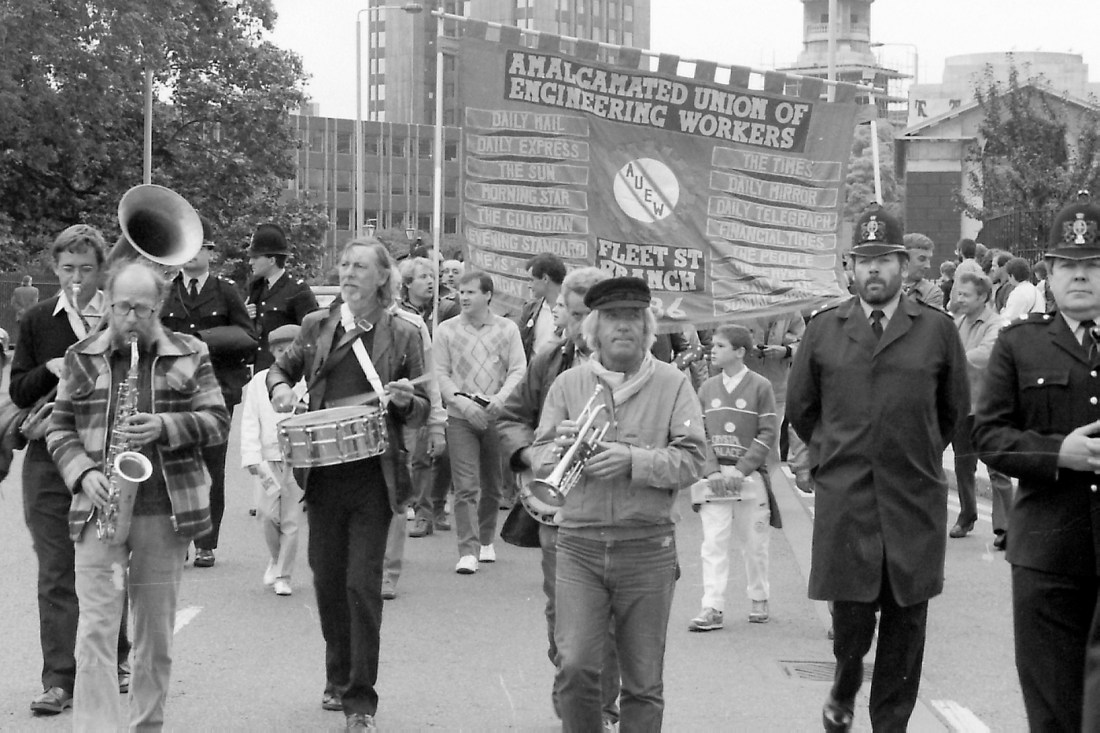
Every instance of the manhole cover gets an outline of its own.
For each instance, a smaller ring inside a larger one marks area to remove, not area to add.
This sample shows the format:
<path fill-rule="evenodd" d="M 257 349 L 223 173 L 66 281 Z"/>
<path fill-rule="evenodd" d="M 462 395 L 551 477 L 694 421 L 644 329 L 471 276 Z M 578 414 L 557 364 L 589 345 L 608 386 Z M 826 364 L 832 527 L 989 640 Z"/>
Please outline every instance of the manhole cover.
<path fill-rule="evenodd" d="M 802 661 L 780 660 L 779 664 L 784 673 L 790 678 L 808 681 L 821 682 L 833 682 L 835 675 L 835 661 Z M 873 665 L 864 663 L 863 678 L 864 682 L 870 682 L 873 674 Z"/>

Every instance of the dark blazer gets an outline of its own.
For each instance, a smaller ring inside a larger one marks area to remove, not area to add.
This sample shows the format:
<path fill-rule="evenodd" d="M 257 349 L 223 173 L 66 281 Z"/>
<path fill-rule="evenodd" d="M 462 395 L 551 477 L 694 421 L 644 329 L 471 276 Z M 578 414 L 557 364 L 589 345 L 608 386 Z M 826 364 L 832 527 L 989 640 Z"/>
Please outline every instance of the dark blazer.
<path fill-rule="evenodd" d="M 249 318 L 242 299 L 234 284 L 224 279 L 209 275 L 195 302 L 190 304 L 186 291 L 188 277 L 183 272 L 172 281 L 161 314 L 163 326 L 173 331 L 195 336 L 207 344 L 212 362 L 226 405 L 231 407 L 240 403 L 243 388 L 251 376 L 248 364 L 255 358 L 257 341 L 252 322 Z"/>
<path fill-rule="evenodd" d="M 334 303 L 329 310 L 318 310 L 306 316 L 298 336 L 285 353 L 269 369 L 266 383 L 269 394 L 280 382 L 291 386 L 306 377 L 311 411 L 318 410 L 324 402 L 327 372 L 335 360 L 355 359 L 349 339 L 343 339 L 333 348 L 335 330 L 340 322 L 340 306 Z M 424 373 L 423 348 L 419 329 L 411 323 L 385 311 L 375 326 L 371 359 L 383 384 L 403 378 L 415 379 Z M 425 424 L 430 408 L 428 395 L 424 383 L 417 383 L 412 403 L 403 411 L 390 404 L 387 409 L 388 450 L 382 455 L 382 468 L 392 508 L 396 514 L 405 505 L 411 491 L 407 474 L 407 452 L 404 448 L 401 427 L 406 426 L 414 427 Z M 308 469 L 301 482 L 308 498 Z"/>
<path fill-rule="evenodd" d="M 1094 578 L 1100 571 L 1100 475 L 1057 468 L 1057 460 L 1062 441 L 1073 430 L 1100 418 L 1100 357 L 1090 362 L 1086 347 L 1079 344 L 1060 314 L 1032 314 L 1025 320 L 1015 321 L 1002 330 L 992 351 L 984 389 L 977 407 L 973 437 L 981 459 L 991 468 L 1020 479 L 1010 518 L 1011 536 L 1006 555 L 1010 563 L 1050 573 Z"/>
<path fill-rule="evenodd" d="M 274 360 L 268 346 L 268 337 L 271 332 L 284 325 L 301 325 L 306 315 L 319 307 L 315 296 L 310 288 L 302 279 L 291 276 L 287 271 L 267 290 L 264 278 L 255 278 L 250 282 L 247 302 L 256 305 L 256 313 L 255 324 L 258 337 L 257 355 L 255 361 L 256 371 L 268 368 Z"/>
<path fill-rule="evenodd" d="M 64 356 L 67 349 L 78 340 L 64 311 L 54 315 L 53 311 L 60 295 L 39 302 L 25 313 L 19 324 L 19 336 L 12 365 L 9 392 L 13 403 L 22 408 L 30 407 L 58 385 L 58 378 L 47 369 L 46 364 L 50 359 Z"/>
<path fill-rule="evenodd" d="M 941 455 L 970 404 L 965 354 L 953 321 L 942 311 L 916 303 L 903 296 L 880 341 L 876 339 L 857 297 L 816 314 L 809 322 L 788 381 L 787 417 L 807 445 L 816 489 L 814 530 L 809 595 L 813 599 L 870 602 L 879 597 L 885 555 L 893 594 L 902 607 L 922 602 L 942 592 L 947 525 L 947 488 Z"/>
<path fill-rule="evenodd" d="M 516 321 L 520 331 L 521 341 L 526 359 L 530 362 L 533 355 L 536 321 L 544 302 L 543 298 L 536 298 L 525 302 Z"/>

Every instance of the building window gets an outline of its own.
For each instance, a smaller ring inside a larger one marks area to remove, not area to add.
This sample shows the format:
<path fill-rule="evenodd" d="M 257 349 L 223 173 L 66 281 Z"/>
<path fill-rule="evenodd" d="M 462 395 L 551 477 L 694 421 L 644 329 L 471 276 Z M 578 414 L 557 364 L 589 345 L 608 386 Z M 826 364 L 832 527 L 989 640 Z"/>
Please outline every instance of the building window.
<path fill-rule="evenodd" d="M 455 142 L 445 142 L 444 147 L 444 161 L 452 161 L 457 160 L 458 148 L 458 144 Z"/>
<path fill-rule="evenodd" d="M 608 42 L 614 44 L 619 44 L 619 36 L 617 31 L 613 29 L 608 29 Z"/>
<path fill-rule="evenodd" d="M 431 232 L 431 216 L 419 216 L 418 219 L 417 226 L 420 231 Z"/>
<path fill-rule="evenodd" d="M 336 229 L 341 230 L 350 231 L 352 227 L 352 212 L 350 208 L 338 208 L 336 211 Z"/>
<path fill-rule="evenodd" d="M 633 38 L 633 33 L 624 31 L 623 36 L 623 45 L 628 46 L 633 46 L 634 43 Z"/>
<path fill-rule="evenodd" d="M 628 23 L 633 21 L 633 7 L 630 0 L 626 0 L 623 4 L 623 20 Z"/>
<path fill-rule="evenodd" d="M 352 171 L 348 170 L 336 170 L 336 190 L 340 192 L 346 192 L 351 190 L 351 179 Z"/>
<path fill-rule="evenodd" d="M 829 18 L 828 13 L 823 13 L 820 17 L 820 23 L 827 24 L 829 23 Z"/>
<path fill-rule="evenodd" d="M 395 174 L 390 176 L 390 191 L 394 194 L 403 194 L 406 192 L 405 185 L 405 178 L 403 175 Z"/>
<path fill-rule="evenodd" d="M 322 191 L 325 189 L 324 182 L 324 171 L 321 169 L 307 169 L 307 188 L 311 190 Z"/>
<path fill-rule="evenodd" d="M 452 234 L 457 233 L 457 217 L 453 215 L 444 217 L 444 233 Z"/>
<path fill-rule="evenodd" d="M 855 26 L 859 24 L 859 13 L 852 13 L 850 17 L 850 25 Z"/>
<path fill-rule="evenodd" d="M 337 131 L 336 136 L 336 153 L 347 154 L 352 153 L 352 132 Z"/>
<path fill-rule="evenodd" d="M 609 0 L 608 7 L 608 18 L 614 20 L 618 18 L 618 5 L 617 0 Z"/>

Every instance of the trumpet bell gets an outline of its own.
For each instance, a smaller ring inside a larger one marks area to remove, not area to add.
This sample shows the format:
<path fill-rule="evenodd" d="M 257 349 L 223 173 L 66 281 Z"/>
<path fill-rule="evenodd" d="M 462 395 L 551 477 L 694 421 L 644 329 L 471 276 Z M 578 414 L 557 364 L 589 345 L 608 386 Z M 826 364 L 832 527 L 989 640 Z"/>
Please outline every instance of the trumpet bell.
<path fill-rule="evenodd" d="M 565 496 L 560 489 L 548 481 L 541 479 L 535 479 L 528 484 L 528 489 L 533 498 L 541 504 L 551 507 L 560 507 L 564 505 L 565 501 Z"/>
<path fill-rule="evenodd" d="M 123 196 L 118 207 L 118 217 L 123 237 L 110 252 L 107 260 L 132 259 L 138 254 L 164 266 L 180 266 L 195 257 L 202 245 L 203 237 L 202 223 L 197 212 L 183 197 L 170 189 L 153 184 L 142 184 L 131 188 Z"/>

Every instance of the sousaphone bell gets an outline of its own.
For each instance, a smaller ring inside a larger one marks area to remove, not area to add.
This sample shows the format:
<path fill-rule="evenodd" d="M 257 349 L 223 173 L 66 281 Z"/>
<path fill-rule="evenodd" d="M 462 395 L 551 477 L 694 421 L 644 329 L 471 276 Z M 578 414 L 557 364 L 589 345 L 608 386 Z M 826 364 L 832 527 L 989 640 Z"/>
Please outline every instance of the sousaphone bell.
<path fill-rule="evenodd" d="M 181 195 L 165 187 L 153 184 L 143 184 L 132 187 L 123 195 L 118 207 L 118 219 L 123 235 L 111 250 L 107 258 L 108 264 L 123 259 L 134 259 L 139 255 L 164 266 L 180 266 L 195 257 L 202 245 L 203 239 L 202 223 L 197 212 Z"/>

